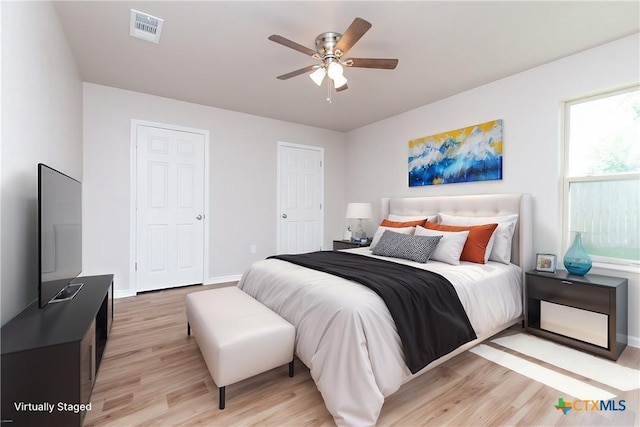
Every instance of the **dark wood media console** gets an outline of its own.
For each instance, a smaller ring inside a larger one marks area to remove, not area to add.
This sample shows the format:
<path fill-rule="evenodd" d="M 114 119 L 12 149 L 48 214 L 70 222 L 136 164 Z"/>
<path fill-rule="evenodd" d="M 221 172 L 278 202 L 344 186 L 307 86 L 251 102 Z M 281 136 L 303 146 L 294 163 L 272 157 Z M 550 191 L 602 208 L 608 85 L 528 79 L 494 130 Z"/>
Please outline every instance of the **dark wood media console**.
<path fill-rule="evenodd" d="M 1 329 L 2 356 L 1 363 L 1 420 L 4 425 L 21 426 L 43 425 L 52 426 L 81 426 L 89 403 L 92 389 L 110 331 L 113 318 L 113 275 L 78 277 L 73 283 L 84 283 L 83 287 L 73 299 L 39 308 L 37 302 L 33 303 Z"/>

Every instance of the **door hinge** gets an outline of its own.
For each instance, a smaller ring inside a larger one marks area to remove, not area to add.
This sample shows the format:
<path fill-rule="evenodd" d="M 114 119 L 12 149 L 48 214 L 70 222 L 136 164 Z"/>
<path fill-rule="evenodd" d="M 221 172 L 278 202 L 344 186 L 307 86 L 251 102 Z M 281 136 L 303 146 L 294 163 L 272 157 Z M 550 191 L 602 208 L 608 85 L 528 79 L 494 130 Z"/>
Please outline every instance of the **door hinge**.
<path fill-rule="evenodd" d="M 138 268 L 137 263 L 136 261 L 135 263 L 135 268 L 134 266 L 135 270 L 136 272 L 137 270 L 137 266 Z"/>
<path fill-rule="evenodd" d="M 322 203 L 320 203 L 320 210 L 322 210 Z"/>
<path fill-rule="evenodd" d="M 323 161 L 320 161 L 320 167 L 324 166 L 323 165 Z"/>

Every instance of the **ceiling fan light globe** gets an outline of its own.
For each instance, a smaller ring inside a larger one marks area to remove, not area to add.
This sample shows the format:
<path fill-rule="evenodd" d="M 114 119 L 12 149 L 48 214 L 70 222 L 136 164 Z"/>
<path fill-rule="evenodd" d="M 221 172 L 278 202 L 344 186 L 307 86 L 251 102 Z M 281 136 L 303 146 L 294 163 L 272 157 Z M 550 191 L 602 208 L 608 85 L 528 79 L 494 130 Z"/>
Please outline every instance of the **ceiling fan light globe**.
<path fill-rule="evenodd" d="M 316 85 L 321 86 L 321 85 L 326 73 L 324 68 L 319 68 L 309 75 Z"/>
<path fill-rule="evenodd" d="M 337 62 L 331 62 L 329 66 L 328 67 L 327 73 L 330 78 L 334 80 L 339 77 L 343 77 L 343 67 Z"/>
<path fill-rule="evenodd" d="M 339 88 L 345 85 L 349 81 L 342 75 L 340 75 L 333 79 L 333 80 L 335 88 Z"/>

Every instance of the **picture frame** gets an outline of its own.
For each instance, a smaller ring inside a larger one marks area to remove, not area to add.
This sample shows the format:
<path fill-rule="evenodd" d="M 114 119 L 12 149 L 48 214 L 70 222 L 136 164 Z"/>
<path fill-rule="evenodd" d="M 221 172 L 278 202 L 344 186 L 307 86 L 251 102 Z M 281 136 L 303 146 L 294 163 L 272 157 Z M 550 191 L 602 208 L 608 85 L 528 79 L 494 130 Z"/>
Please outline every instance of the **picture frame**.
<path fill-rule="evenodd" d="M 495 120 L 441 133 L 410 140 L 408 145 L 409 149 L 408 164 L 408 183 L 410 187 L 447 184 L 451 183 L 502 180 L 503 158 L 503 119 Z"/>
<path fill-rule="evenodd" d="M 549 254 L 538 253 L 536 256 L 536 271 L 543 272 L 551 273 L 555 274 L 557 262 L 555 254 Z"/>

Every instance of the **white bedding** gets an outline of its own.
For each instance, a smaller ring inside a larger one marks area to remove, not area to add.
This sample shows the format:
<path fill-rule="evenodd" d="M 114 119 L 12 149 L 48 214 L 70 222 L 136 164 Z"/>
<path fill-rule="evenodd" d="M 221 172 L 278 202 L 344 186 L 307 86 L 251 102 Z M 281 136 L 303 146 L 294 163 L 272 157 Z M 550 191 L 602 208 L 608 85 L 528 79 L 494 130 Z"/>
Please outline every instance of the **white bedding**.
<path fill-rule="evenodd" d="M 405 364 L 399 336 L 387 307 L 377 294 L 362 285 L 348 280 L 279 260 L 273 259 L 257 262 L 244 274 L 238 286 L 296 326 L 296 354 L 309 369 L 329 411 L 338 425 L 375 425 L 385 398 L 396 391 L 403 383 L 420 374 L 412 375 Z M 446 277 L 454 286 L 475 331 L 480 336 L 519 317 L 522 313 L 521 284 L 522 271 L 519 266 L 490 262 L 484 265 L 463 262 L 458 267 L 433 261 L 423 264 L 403 260 L 373 256 L 367 247 L 347 250 L 354 253 L 390 260 L 434 271 Z"/>

